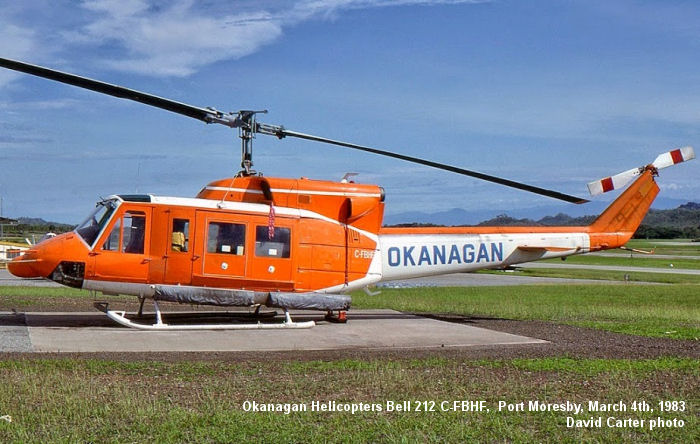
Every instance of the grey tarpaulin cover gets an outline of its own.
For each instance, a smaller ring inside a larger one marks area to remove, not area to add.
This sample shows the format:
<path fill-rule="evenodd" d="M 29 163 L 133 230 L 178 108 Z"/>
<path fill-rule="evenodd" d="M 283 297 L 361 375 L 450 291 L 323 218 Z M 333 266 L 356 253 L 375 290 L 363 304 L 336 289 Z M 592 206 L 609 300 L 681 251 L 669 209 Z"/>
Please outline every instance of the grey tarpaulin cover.
<path fill-rule="evenodd" d="M 351 298 L 346 295 L 325 294 L 317 293 L 296 293 L 270 292 L 269 297 L 270 304 L 265 304 L 272 307 L 303 309 L 332 310 L 345 310 L 349 309 L 351 302 Z"/>
<path fill-rule="evenodd" d="M 348 295 L 326 294 L 309 292 L 305 293 L 271 292 L 256 292 L 244 290 L 236 290 L 170 285 L 155 285 L 154 300 L 193 304 L 198 304 L 222 306 L 248 306 L 259 304 L 274 307 L 291 309 L 348 310 L 352 300 Z"/>

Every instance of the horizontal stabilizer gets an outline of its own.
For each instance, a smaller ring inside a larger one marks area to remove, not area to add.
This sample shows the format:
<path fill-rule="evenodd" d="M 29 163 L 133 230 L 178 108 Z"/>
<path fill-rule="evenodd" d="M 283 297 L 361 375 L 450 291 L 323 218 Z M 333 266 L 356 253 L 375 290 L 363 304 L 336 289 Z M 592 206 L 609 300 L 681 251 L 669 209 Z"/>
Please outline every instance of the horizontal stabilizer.
<path fill-rule="evenodd" d="M 679 163 L 695 158 L 695 154 L 693 148 L 688 146 L 665 153 L 658 156 L 651 165 L 647 166 L 628 170 L 613 176 L 607 177 L 603 179 L 589 183 L 588 187 L 590 194 L 594 196 L 623 187 L 636 177 L 643 173 L 647 168 L 652 167 L 658 170 Z"/>
<path fill-rule="evenodd" d="M 580 249 L 579 247 L 565 247 L 543 246 L 532 246 L 522 245 L 517 247 L 517 249 L 528 252 L 542 252 L 540 253 L 549 252 L 561 252 L 576 251 Z"/>

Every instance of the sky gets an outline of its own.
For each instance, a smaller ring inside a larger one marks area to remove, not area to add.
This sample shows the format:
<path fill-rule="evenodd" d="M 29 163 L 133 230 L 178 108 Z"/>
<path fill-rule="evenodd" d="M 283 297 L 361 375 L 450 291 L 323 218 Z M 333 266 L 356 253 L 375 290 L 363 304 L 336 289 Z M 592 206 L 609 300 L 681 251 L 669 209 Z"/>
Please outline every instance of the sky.
<path fill-rule="evenodd" d="M 120 85 L 197 106 L 223 110 L 268 109 L 258 120 L 293 130 L 404 153 L 587 198 L 586 183 L 650 162 L 661 152 L 688 145 L 700 147 L 700 1 L 496 0 L 257 0 L 30 0 L 23 2 L 0 0 L 0 55 Z M 131 193 L 193 197 L 206 183 L 235 174 L 239 170 L 240 146 L 236 131 L 154 108 L 0 68 L 0 194 L 3 217 L 38 217 L 57 222 L 78 223 L 102 196 Z M 487 210 L 497 214 L 542 207 L 570 213 L 572 204 L 396 160 L 306 141 L 258 135 L 254 148 L 254 168 L 268 176 L 338 180 L 347 172 L 359 173 L 355 181 L 382 185 L 386 191 L 386 215 L 412 211 L 437 212 L 455 208 Z M 663 170 L 659 181 L 664 199 L 700 201 L 700 160 Z M 616 194 L 596 197 L 596 201 L 610 201 Z"/>

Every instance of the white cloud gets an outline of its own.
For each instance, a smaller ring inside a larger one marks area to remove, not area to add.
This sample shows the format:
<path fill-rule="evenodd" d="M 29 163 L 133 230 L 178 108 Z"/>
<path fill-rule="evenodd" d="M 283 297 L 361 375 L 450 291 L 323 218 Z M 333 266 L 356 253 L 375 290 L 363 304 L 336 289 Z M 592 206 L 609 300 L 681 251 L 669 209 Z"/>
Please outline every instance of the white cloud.
<path fill-rule="evenodd" d="M 285 29 L 313 19 L 330 19 L 347 10 L 416 5 L 426 6 L 467 3 L 480 3 L 485 0 L 300 0 L 296 1 L 268 0 L 239 0 L 235 2 L 212 0 L 203 7 L 201 3 L 193 0 L 85 0 L 77 6 L 72 2 L 62 2 L 54 7 L 20 4 L 0 10 L 0 52 L 4 58 L 29 59 L 36 63 L 49 58 L 57 59 L 61 54 L 82 52 L 92 49 L 100 50 L 104 54 L 102 64 L 110 69 L 156 76 L 187 77 L 206 65 L 220 61 L 240 58 L 252 54 L 280 38 Z M 0 87 L 15 78 L 16 74 L 4 70 L 0 72 Z M 63 64 L 71 60 L 59 60 Z"/>
<path fill-rule="evenodd" d="M 112 69 L 157 76 L 189 76 L 204 66 L 218 61 L 236 59 L 249 55 L 280 38 L 284 28 L 315 18 L 329 18 L 344 10 L 395 6 L 475 3 L 479 0 L 307 0 L 295 2 L 243 2 L 215 4 L 204 13 L 193 0 L 178 0 L 160 3 L 154 0 L 87 0 L 81 5 L 94 16 L 91 22 L 80 28 L 63 34 L 68 41 L 76 44 L 91 45 L 116 44 L 126 55 L 119 54 L 104 61 L 105 65 Z"/>
<path fill-rule="evenodd" d="M 281 26 L 265 11 L 213 16 L 206 16 L 196 10 L 191 1 L 177 1 L 163 8 L 156 7 L 141 0 L 133 0 L 126 2 L 111 0 L 86 1 L 83 6 L 96 14 L 96 19 L 79 30 L 65 33 L 65 37 L 74 43 L 96 45 L 116 43 L 126 54 L 105 60 L 104 64 L 113 69 L 158 76 L 188 76 L 203 66 L 220 60 L 240 58 L 281 36 Z"/>

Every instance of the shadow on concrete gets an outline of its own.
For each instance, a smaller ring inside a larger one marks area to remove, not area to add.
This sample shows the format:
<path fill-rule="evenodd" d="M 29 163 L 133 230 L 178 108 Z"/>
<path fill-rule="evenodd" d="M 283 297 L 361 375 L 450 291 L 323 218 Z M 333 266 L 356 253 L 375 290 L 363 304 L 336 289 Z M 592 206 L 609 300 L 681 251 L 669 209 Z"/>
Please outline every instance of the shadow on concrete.
<path fill-rule="evenodd" d="M 0 326 L 26 326 L 26 318 L 24 313 L 17 312 L 17 313 L 0 314 Z"/>

